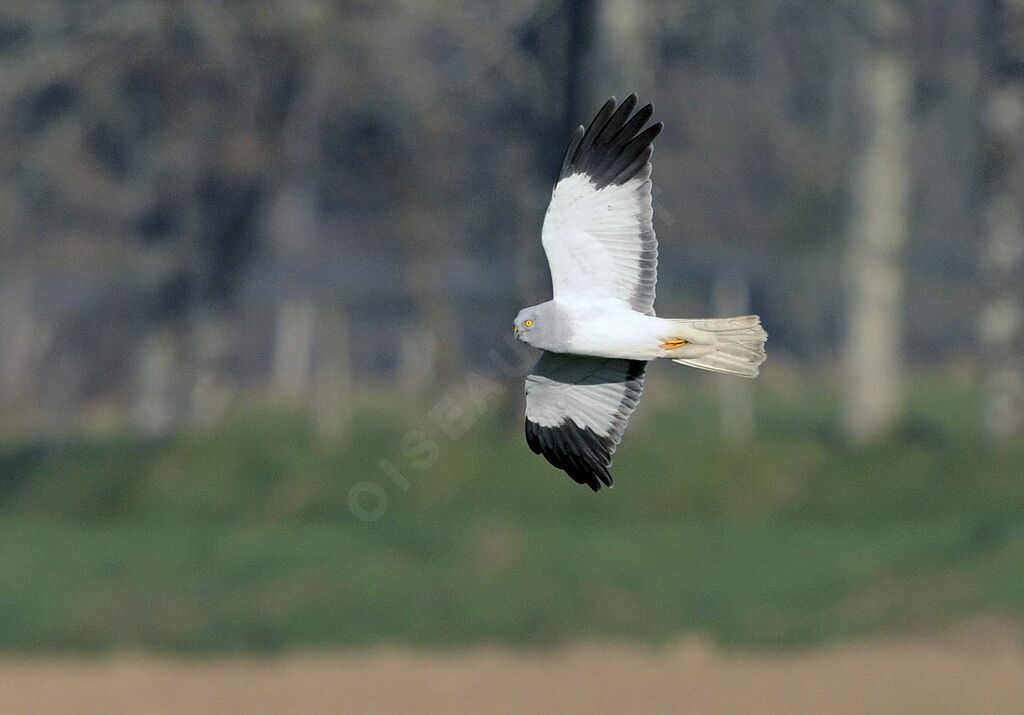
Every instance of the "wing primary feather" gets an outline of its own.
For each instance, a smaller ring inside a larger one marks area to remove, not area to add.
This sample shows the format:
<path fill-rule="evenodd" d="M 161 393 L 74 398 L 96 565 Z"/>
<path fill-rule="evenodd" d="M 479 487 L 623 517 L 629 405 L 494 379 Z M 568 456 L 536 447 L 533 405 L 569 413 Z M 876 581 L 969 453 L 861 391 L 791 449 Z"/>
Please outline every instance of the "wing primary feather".
<path fill-rule="evenodd" d="M 576 166 L 581 163 L 585 163 L 588 151 L 593 144 L 597 136 L 601 131 L 613 113 L 616 105 L 616 101 L 614 97 L 610 97 L 605 103 L 591 122 L 586 130 L 582 139 L 579 145 L 575 150 L 572 163 Z"/>
<path fill-rule="evenodd" d="M 659 122 L 640 133 L 637 137 L 624 147 L 618 156 L 602 173 L 597 179 L 598 184 L 621 184 L 633 178 L 649 160 L 653 152 L 652 142 L 659 134 L 663 125 Z"/>
<path fill-rule="evenodd" d="M 653 147 L 647 146 L 640 154 L 636 156 L 627 164 L 623 165 L 627 158 L 625 158 L 609 169 L 610 178 L 608 180 L 608 184 L 622 184 L 636 176 L 643 167 L 649 163 L 653 152 Z"/>
<path fill-rule="evenodd" d="M 571 174 L 572 158 L 584 135 L 585 129 L 581 124 L 574 132 L 564 154 L 559 174 L 559 180 L 565 178 Z"/>
<path fill-rule="evenodd" d="M 560 455 L 556 447 L 556 443 L 554 439 L 554 433 L 550 430 L 541 429 L 540 434 L 540 441 L 545 454 L 551 454 L 557 461 L 552 463 L 557 467 L 561 467 Z"/>
<path fill-rule="evenodd" d="M 539 431 L 531 421 L 527 419 L 524 426 L 524 430 L 527 443 L 533 453 L 538 455 L 542 453 L 542 445 L 539 438 Z"/>
<path fill-rule="evenodd" d="M 624 146 L 632 140 L 652 116 L 654 111 L 653 104 L 649 103 L 637 111 L 637 112 L 619 131 L 611 141 L 618 146 Z"/>
<path fill-rule="evenodd" d="M 637 102 L 637 98 L 636 94 L 631 94 L 622 103 L 609 119 L 599 134 L 595 139 L 594 144 L 599 145 L 608 144 L 612 143 L 619 131 L 629 118 Z"/>

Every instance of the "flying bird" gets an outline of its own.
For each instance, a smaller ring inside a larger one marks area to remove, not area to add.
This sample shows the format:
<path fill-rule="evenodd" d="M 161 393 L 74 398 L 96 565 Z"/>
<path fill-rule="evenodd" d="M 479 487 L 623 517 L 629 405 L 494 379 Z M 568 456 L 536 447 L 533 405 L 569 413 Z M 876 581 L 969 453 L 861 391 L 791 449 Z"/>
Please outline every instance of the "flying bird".
<path fill-rule="evenodd" d="M 634 93 L 617 107 L 615 97 L 607 100 L 588 127 L 579 126 L 568 145 L 543 223 L 542 240 L 552 279 L 553 299 L 519 311 L 513 329 L 518 339 L 545 352 L 526 379 L 526 441 L 533 452 L 595 491 L 614 483 L 610 470 L 614 453 L 644 388 L 646 362 L 662 357 L 700 369 L 752 378 L 758 375 L 767 336 L 757 315 L 715 319 L 668 319 L 656 317 L 654 307 L 658 252 L 653 224 L 651 165 L 653 142 L 663 128 L 660 122 L 644 128 L 654 112 L 651 103 L 634 112 L 638 100 Z"/>

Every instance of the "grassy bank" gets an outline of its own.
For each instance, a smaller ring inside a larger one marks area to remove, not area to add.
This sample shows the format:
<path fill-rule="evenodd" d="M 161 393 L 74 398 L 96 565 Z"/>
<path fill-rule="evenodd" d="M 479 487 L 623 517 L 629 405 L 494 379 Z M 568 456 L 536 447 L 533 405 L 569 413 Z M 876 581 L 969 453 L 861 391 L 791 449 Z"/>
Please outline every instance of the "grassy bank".
<path fill-rule="evenodd" d="M 758 387 L 759 436 L 735 446 L 718 438 L 707 383 L 682 377 L 679 384 L 645 402 L 616 461 L 617 487 L 595 496 L 552 470 L 522 445 L 519 431 L 487 399 L 460 421 L 440 417 L 436 402 L 409 407 L 376 397 L 359 406 L 353 432 L 345 443 L 317 442 L 298 417 L 247 413 L 213 433 L 153 441 L 121 439 L 52 446 L 10 443 L 0 450 L 0 647 L 35 650 L 144 646 L 184 651 L 256 650 L 395 642 L 434 646 L 495 641 L 543 645 L 591 636 L 658 642 L 696 631 L 736 645 L 800 644 L 892 630 L 921 630 L 984 612 L 1024 616 L 1024 445 L 990 451 L 970 427 L 973 394 L 940 381 L 916 384 L 907 427 L 898 437 L 872 448 L 846 448 L 835 434 L 835 398 L 827 391 Z M 669 394 L 694 395 L 683 404 L 665 402 Z"/>

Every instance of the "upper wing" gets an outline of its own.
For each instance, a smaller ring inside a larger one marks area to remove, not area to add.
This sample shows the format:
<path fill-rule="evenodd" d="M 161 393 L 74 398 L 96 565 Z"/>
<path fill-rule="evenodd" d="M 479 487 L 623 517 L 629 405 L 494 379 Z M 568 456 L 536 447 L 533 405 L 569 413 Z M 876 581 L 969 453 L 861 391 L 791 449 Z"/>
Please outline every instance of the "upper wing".
<path fill-rule="evenodd" d="M 630 95 L 617 110 L 614 98 L 608 100 L 586 130 L 580 126 L 569 143 L 544 221 L 541 240 L 551 269 L 554 299 L 587 297 L 620 299 L 639 312 L 653 314 L 657 261 L 657 243 L 652 224 L 651 171 L 652 142 L 662 129 L 660 122 L 640 132 L 654 111 L 650 103 L 631 116 L 637 101 L 636 95 Z"/>
<path fill-rule="evenodd" d="M 620 441 L 628 419 L 638 403 L 644 384 L 645 362 L 545 352 L 526 380 L 526 439 L 534 453 L 543 455 L 552 465 L 565 471 L 578 483 L 587 485 L 596 492 L 603 485 L 612 486 L 613 479 L 609 471 L 612 456 Z"/>

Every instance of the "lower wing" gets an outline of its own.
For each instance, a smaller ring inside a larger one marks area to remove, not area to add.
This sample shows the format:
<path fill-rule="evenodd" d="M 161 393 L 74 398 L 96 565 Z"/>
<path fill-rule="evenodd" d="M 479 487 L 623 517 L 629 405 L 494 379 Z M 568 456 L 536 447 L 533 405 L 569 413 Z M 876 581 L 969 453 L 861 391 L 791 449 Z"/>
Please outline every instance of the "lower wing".
<path fill-rule="evenodd" d="M 543 455 L 554 466 L 563 470 L 578 483 L 587 485 L 596 492 L 603 485 L 612 486 L 613 480 L 609 470 L 613 455 L 620 441 L 628 419 L 638 403 L 643 388 L 646 363 L 642 361 L 591 357 L 545 352 L 526 379 L 526 439 L 534 453 Z"/>

